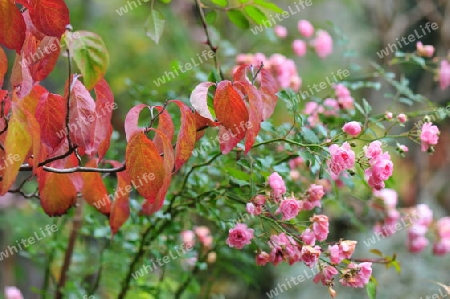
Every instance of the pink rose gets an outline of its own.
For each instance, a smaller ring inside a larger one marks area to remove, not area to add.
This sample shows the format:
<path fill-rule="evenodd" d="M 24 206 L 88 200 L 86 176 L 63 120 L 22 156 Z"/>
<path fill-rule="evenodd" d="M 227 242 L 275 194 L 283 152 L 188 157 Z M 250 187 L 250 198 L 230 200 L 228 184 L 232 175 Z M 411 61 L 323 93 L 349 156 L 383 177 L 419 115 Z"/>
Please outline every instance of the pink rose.
<path fill-rule="evenodd" d="M 323 268 L 322 269 L 313 279 L 314 283 L 318 283 L 320 280 L 324 286 L 328 286 L 332 284 L 333 276 L 337 275 L 339 272 L 335 267 L 328 265 Z"/>
<path fill-rule="evenodd" d="M 347 269 L 343 270 L 345 274 L 341 276 L 340 282 L 342 285 L 354 288 L 362 288 L 368 283 L 372 273 L 372 263 L 368 262 L 364 262 L 359 264 L 352 263 L 348 265 Z"/>
<path fill-rule="evenodd" d="M 182 241 L 185 246 L 192 247 L 195 245 L 195 233 L 191 230 L 185 230 L 180 233 L 180 234 Z"/>
<path fill-rule="evenodd" d="M 317 240 L 319 241 L 323 241 L 327 238 L 329 231 L 329 224 L 328 217 L 324 215 L 315 215 L 309 219 L 311 220 L 309 221 L 313 222 L 313 230 Z"/>
<path fill-rule="evenodd" d="M 285 192 L 286 194 L 286 187 L 284 182 L 281 176 L 276 172 L 274 172 L 269 176 L 268 181 L 269 185 L 272 190 L 272 193 L 274 198 L 278 198 L 282 196 Z"/>
<path fill-rule="evenodd" d="M 315 244 L 315 235 L 313 231 L 310 231 L 312 230 L 308 228 L 301 234 L 301 238 L 304 243 L 304 244 L 314 246 Z"/>
<path fill-rule="evenodd" d="M 348 143 L 346 142 L 340 147 L 335 144 L 331 145 L 329 149 L 330 154 L 332 158 L 326 162 L 330 171 L 330 174 L 333 180 L 337 180 L 341 172 L 347 169 L 351 169 L 354 165 L 355 161 L 355 154 Z"/>
<path fill-rule="evenodd" d="M 281 38 L 285 38 L 287 35 L 287 31 L 286 27 L 280 25 L 276 25 L 274 28 L 274 31 L 275 35 Z"/>
<path fill-rule="evenodd" d="M 428 122 L 422 125 L 420 136 L 421 142 L 421 150 L 423 151 L 427 151 L 430 147 L 431 146 L 435 145 L 438 143 L 439 137 L 440 132 L 438 128 L 430 122 Z"/>
<path fill-rule="evenodd" d="M 318 30 L 316 34 L 316 35 L 315 39 L 311 41 L 311 44 L 314 48 L 316 53 L 320 58 L 324 58 L 331 54 L 333 50 L 333 41 L 329 33 L 323 30 Z"/>
<path fill-rule="evenodd" d="M 441 238 L 449 238 L 450 240 L 450 217 L 443 217 L 436 222 L 436 227 L 438 236 Z"/>
<path fill-rule="evenodd" d="M 389 120 L 393 118 L 393 113 L 388 111 L 386 111 L 385 114 L 384 118 Z"/>
<path fill-rule="evenodd" d="M 199 240 L 205 247 L 209 248 L 212 244 L 213 239 L 212 238 L 211 233 L 208 227 L 204 226 L 199 226 L 194 229 L 195 233 L 197 236 Z"/>
<path fill-rule="evenodd" d="M 432 223 L 433 219 L 433 212 L 427 204 L 418 204 L 416 207 L 416 218 L 414 222 L 416 224 L 421 225 L 425 227 L 429 226 Z"/>
<path fill-rule="evenodd" d="M 253 229 L 248 228 L 246 224 L 244 224 L 238 223 L 234 228 L 229 230 L 229 235 L 226 241 L 227 245 L 234 248 L 241 249 L 246 245 L 250 244 L 254 236 L 253 231 L 254 233 Z"/>
<path fill-rule="evenodd" d="M 334 88 L 336 97 L 341 98 L 349 97 L 351 94 L 347 87 L 342 84 L 337 84 L 332 87 Z"/>
<path fill-rule="evenodd" d="M 418 55 L 424 57 L 432 57 L 434 53 L 435 49 L 432 45 L 423 45 L 422 42 L 417 42 L 416 46 Z"/>
<path fill-rule="evenodd" d="M 329 244 L 328 249 L 330 256 L 330 262 L 334 264 L 339 264 L 344 258 L 341 254 L 340 250 L 339 245 L 335 244 L 336 245 L 330 245 Z"/>
<path fill-rule="evenodd" d="M 377 156 L 382 154 L 382 144 L 381 142 L 377 140 L 370 143 L 369 146 L 364 146 L 364 148 L 365 156 L 370 159 L 376 158 Z"/>
<path fill-rule="evenodd" d="M 294 170 L 303 164 L 304 162 L 303 158 L 299 156 L 300 157 L 297 157 L 293 159 L 289 160 L 289 165 L 291 170 Z"/>
<path fill-rule="evenodd" d="M 346 123 L 342 128 L 343 131 L 347 134 L 352 136 L 356 136 L 360 134 L 362 129 L 361 130 L 361 125 L 359 122 L 353 121 L 352 122 Z"/>
<path fill-rule="evenodd" d="M 450 239 L 442 239 L 435 243 L 433 245 L 433 254 L 440 256 L 445 254 L 450 253 Z"/>
<path fill-rule="evenodd" d="M 4 290 L 5 295 L 5 299 L 23 299 L 23 296 L 21 292 L 17 287 L 13 286 L 6 286 Z"/>
<path fill-rule="evenodd" d="M 407 243 L 408 247 L 408 250 L 412 253 L 418 253 L 422 251 L 428 246 L 429 242 L 427 238 L 423 236 L 421 236 L 417 237 L 409 238 Z"/>
<path fill-rule="evenodd" d="M 270 254 L 267 253 L 267 252 L 261 251 L 256 257 L 256 264 L 259 266 L 263 266 L 270 262 Z"/>
<path fill-rule="evenodd" d="M 311 37 L 314 33 L 314 28 L 310 22 L 306 20 L 300 20 L 298 23 L 298 30 L 301 35 L 307 38 Z"/>
<path fill-rule="evenodd" d="M 320 246 L 315 246 L 303 245 L 302 249 L 301 250 L 301 260 L 310 268 L 312 268 L 317 262 L 321 253 L 321 249 Z"/>
<path fill-rule="evenodd" d="M 443 90 L 450 86 L 450 64 L 448 61 L 444 60 L 442 61 L 441 62 L 439 72 L 439 78 L 440 86 L 441 90 Z"/>
<path fill-rule="evenodd" d="M 407 120 L 407 115 L 403 113 L 397 115 L 397 120 L 401 123 L 405 123 Z"/>
<path fill-rule="evenodd" d="M 379 190 L 375 190 L 373 193 L 374 196 L 378 198 L 382 199 L 384 208 L 388 210 L 391 209 L 395 209 L 397 205 L 398 200 L 398 196 L 396 191 L 395 190 L 386 188 L 386 189 Z"/>
<path fill-rule="evenodd" d="M 295 199 L 296 198 L 288 198 L 286 199 L 281 201 L 280 205 L 276 211 L 275 213 L 277 214 L 281 213 L 282 215 L 282 220 L 289 220 L 295 218 L 298 214 L 301 208 L 301 203 L 300 201 Z"/>
<path fill-rule="evenodd" d="M 307 47 L 306 43 L 302 40 L 294 40 L 292 45 L 294 52 L 297 56 L 302 57 L 307 53 Z"/>

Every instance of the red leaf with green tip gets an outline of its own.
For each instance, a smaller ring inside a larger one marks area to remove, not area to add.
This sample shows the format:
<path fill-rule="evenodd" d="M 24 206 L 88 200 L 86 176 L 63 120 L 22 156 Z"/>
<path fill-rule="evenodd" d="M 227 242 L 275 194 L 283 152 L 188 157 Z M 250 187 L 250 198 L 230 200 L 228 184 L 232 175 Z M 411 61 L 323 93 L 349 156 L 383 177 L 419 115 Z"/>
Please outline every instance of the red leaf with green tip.
<path fill-rule="evenodd" d="M 20 52 L 25 39 L 26 26 L 23 18 L 17 6 L 8 0 L 2 0 L 0 3 L 0 44 L 2 44 L 9 48 L 14 50 L 18 53 Z"/>
<path fill-rule="evenodd" d="M 234 138 L 241 140 L 244 138 L 246 131 L 245 125 L 248 120 L 249 116 L 246 106 L 241 96 L 233 86 L 230 81 L 221 81 L 217 86 L 216 92 L 214 98 L 214 107 L 218 121 L 235 136 Z"/>
<path fill-rule="evenodd" d="M 132 182 L 140 186 L 135 188 L 141 196 L 142 195 L 149 203 L 154 203 L 157 197 L 157 195 L 163 184 L 166 173 L 163 163 L 163 159 L 160 155 L 156 145 L 146 136 L 144 132 L 140 132 L 133 135 L 129 141 L 126 148 L 126 159 L 127 171 Z M 146 183 L 141 183 L 143 179 Z"/>
<path fill-rule="evenodd" d="M 109 62 L 109 55 L 105 45 L 101 37 L 94 33 L 85 31 L 76 31 L 73 35 L 77 34 L 78 38 L 74 38 L 67 42 L 73 58 L 82 75 L 84 84 L 88 90 L 91 90 L 105 75 Z"/>
<path fill-rule="evenodd" d="M 66 25 L 70 24 L 69 15 L 69 11 L 64 1 L 62 0 L 32 0 L 31 3 L 30 15 L 31 19 L 38 30 L 49 36 L 60 37 L 65 31 Z"/>

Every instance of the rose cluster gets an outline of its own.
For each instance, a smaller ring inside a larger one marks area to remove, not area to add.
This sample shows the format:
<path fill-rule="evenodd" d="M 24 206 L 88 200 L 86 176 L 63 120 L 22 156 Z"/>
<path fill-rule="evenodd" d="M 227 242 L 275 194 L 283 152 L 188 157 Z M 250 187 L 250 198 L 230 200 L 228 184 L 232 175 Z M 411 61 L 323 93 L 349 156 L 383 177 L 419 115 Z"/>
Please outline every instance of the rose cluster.
<path fill-rule="evenodd" d="M 321 206 L 321 199 L 326 195 L 323 186 L 318 184 L 310 184 L 304 193 L 297 199 L 292 195 L 287 197 L 287 190 L 284 179 L 275 171 L 268 178 L 267 184 L 270 192 L 267 196 L 262 194 L 255 196 L 247 205 L 245 210 L 252 215 L 270 219 L 284 225 L 276 226 L 280 228 L 288 227 L 292 229 L 282 229 L 276 233 L 258 235 L 258 238 L 267 238 L 267 250 L 259 248 L 255 259 L 257 265 L 263 266 L 269 263 L 276 265 L 285 262 L 291 265 L 300 262 L 311 268 L 315 266 L 319 267 L 320 271 L 314 279 L 316 283 L 320 282 L 329 288 L 330 295 L 334 297 L 336 293 L 333 287 L 334 276 L 341 274 L 339 278 L 342 285 L 352 287 L 362 287 L 367 284 L 372 272 L 371 263 L 364 263 L 357 264 L 352 262 L 345 265 L 340 264 L 345 260 L 350 260 L 358 242 L 350 240 L 341 240 L 337 243 L 318 244 L 327 240 L 329 232 L 329 218 L 322 214 L 313 214 L 309 219 L 309 227 L 298 228 L 295 222 L 287 222 L 296 218 L 300 211 L 309 211 Z M 251 244 L 256 235 L 254 230 L 243 223 L 237 223 L 229 232 L 226 242 L 230 247 L 241 249 Z M 290 162 L 291 167 L 295 167 L 302 161 L 295 159 Z M 271 202 L 277 207 L 273 213 L 268 207 Z M 329 262 L 324 262 L 323 258 L 328 258 Z M 277 214 L 281 214 L 281 219 L 277 218 Z"/>

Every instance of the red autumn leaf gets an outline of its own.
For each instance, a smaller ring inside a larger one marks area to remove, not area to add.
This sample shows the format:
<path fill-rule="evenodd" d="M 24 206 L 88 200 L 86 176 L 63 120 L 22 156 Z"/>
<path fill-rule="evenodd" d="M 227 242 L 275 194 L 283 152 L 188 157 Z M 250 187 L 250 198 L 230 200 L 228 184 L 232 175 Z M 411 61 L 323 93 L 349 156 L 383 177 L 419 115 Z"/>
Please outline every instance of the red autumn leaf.
<path fill-rule="evenodd" d="M 173 100 L 172 102 L 178 105 L 180 109 L 181 113 L 181 124 L 179 132 L 175 149 L 175 172 L 179 170 L 184 163 L 190 158 L 195 147 L 196 137 L 196 121 L 195 116 L 191 109 L 187 105 L 182 102 L 177 100 Z"/>
<path fill-rule="evenodd" d="M 25 8 L 30 9 L 31 9 L 31 0 L 15 0 L 15 2 L 20 4 L 24 6 Z"/>
<path fill-rule="evenodd" d="M 263 105 L 260 93 L 254 86 L 247 82 L 243 81 L 238 81 L 234 83 L 236 87 L 240 89 L 246 96 L 248 102 L 249 120 L 246 124 L 247 131 L 246 135 L 245 150 L 245 154 L 249 151 L 253 145 L 260 130 L 262 118 L 263 109 Z"/>
<path fill-rule="evenodd" d="M 205 133 L 205 129 L 210 126 L 215 126 L 219 125 L 217 124 L 206 118 L 205 118 L 202 116 L 196 111 L 194 111 L 194 114 L 196 126 L 196 141 L 198 141 Z"/>
<path fill-rule="evenodd" d="M 54 36 L 59 38 L 65 31 L 66 25 L 70 24 L 69 11 L 64 1 L 62 0 L 32 0 L 31 3 L 30 15 L 31 19 L 38 30 L 49 36 Z"/>
<path fill-rule="evenodd" d="M 260 73 L 261 73 L 261 84 L 260 88 L 261 96 L 263 103 L 263 111 L 262 115 L 263 121 L 267 119 L 273 114 L 278 98 L 276 94 L 278 91 L 278 87 L 275 80 L 269 71 L 263 68 Z"/>
<path fill-rule="evenodd" d="M 26 26 L 23 18 L 17 6 L 13 2 L 6 0 L 2 0 L 0 3 L 0 44 L 2 44 L 9 48 L 14 50 L 18 53 L 20 52 L 25 39 Z"/>
<path fill-rule="evenodd" d="M 231 132 L 229 131 L 222 126 L 220 126 L 219 129 L 219 141 L 221 152 L 224 154 L 228 154 L 238 143 L 241 139 L 238 138 L 234 135 L 229 133 Z"/>
<path fill-rule="evenodd" d="M 111 119 L 115 104 L 114 101 L 114 96 L 106 80 L 102 79 L 95 85 L 94 89 L 96 96 L 95 119 L 91 133 L 92 146 L 92 150 L 85 152 L 89 155 L 92 155 L 93 153 L 98 152 L 99 160 L 103 158 L 109 148 L 112 131 Z"/>
<path fill-rule="evenodd" d="M 142 208 L 142 212 L 146 215 L 150 215 L 160 210 L 163 206 L 165 197 L 170 186 L 175 159 L 172 145 L 170 141 L 165 135 L 165 134 L 160 133 L 163 146 L 164 159 L 164 163 L 163 167 L 164 171 L 163 181 L 161 186 L 158 191 L 154 202 L 148 197 Z M 150 129 L 157 133 L 158 135 L 158 130 Z"/>
<path fill-rule="evenodd" d="M 15 60 L 13 66 L 10 81 L 12 86 L 16 92 L 18 98 L 22 98 L 28 95 L 31 91 L 33 87 L 33 80 L 30 71 L 28 67 L 26 67 L 26 62 L 25 58 L 18 54 L 16 54 Z"/>
<path fill-rule="evenodd" d="M 59 57 L 60 51 L 60 47 L 58 38 L 54 37 L 46 36 L 40 41 L 38 46 L 33 54 L 27 56 L 28 61 L 26 62 L 30 63 L 30 72 L 34 81 L 38 82 L 44 80 L 51 72 L 54 68 L 56 64 Z M 39 60 L 34 58 L 39 57 Z"/>
<path fill-rule="evenodd" d="M 131 185 L 131 181 L 127 172 L 126 171 L 122 172 L 117 172 L 117 185 L 116 192 L 114 195 L 114 200 L 111 205 L 110 222 L 110 227 L 113 235 L 117 233 L 118 231 L 127 220 L 130 216 L 129 197 L 129 192 L 126 191 L 129 185 Z M 105 161 L 113 165 L 113 167 L 117 167 L 121 166 L 121 163 L 114 161 Z"/>
<path fill-rule="evenodd" d="M 0 162 L 1 166 L 4 170 L 0 195 L 4 195 L 12 185 L 16 179 L 20 167 L 25 160 L 32 146 L 32 138 L 31 133 L 29 130 L 27 119 L 30 115 L 20 107 L 18 103 L 13 103 L 12 107 L 11 116 L 9 120 L 7 133 L 4 145 L 5 158 Z"/>
<path fill-rule="evenodd" d="M 130 141 L 131 137 L 135 134 L 139 132 L 143 132 L 144 128 L 139 127 L 138 124 L 139 116 L 141 112 L 144 108 L 150 108 L 148 105 L 144 104 L 140 104 L 130 109 L 126 116 L 124 124 L 126 139 L 128 141 Z"/>
<path fill-rule="evenodd" d="M 250 66 L 245 64 L 240 66 L 236 69 L 233 75 L 233 81 L 239 81 L 251 83 L 250 82 L 248 79 L 246 73 Z"/>
<path fill-rule="evenodd" d="M 6 75 L 8 68 L 8 63 L 6 55 L 1 46 L 0 48 L 0 89 L 3 85 L 5 73 Z"/>
<path fill-rule="evenodd" d="M 158 119 L 158 123 L 157 132 L 155 137 L 153 140 L 158 149 L 160 153 L 163 153 L 164 149 L 163 142 L 160 137 L 159 134 L 165 134 L 165 135 L 170 141 L 173 139 L 174 133 L 174 125 L 172 121 L 172 119 L 169 113 L 161 106 L 154 106 L 153 108 L 157 110 L 159 114 Z"/>
<path fill-rule="evenodd" d="M 222 125 L 233 134 L 237 136 L 234 137 L 240 140 L 244 138 L 246 131 L 245 125 L 248 120 L 249 116 L 247 109 L 243 100 L 240 95 L 233 86 L 230 81 L 222 81 L 217 85 L 217 89 L 214 98 L 214 108 L 216 112 L 216 116 L 221 125 Z"/>
<path fill-rule="evenodd" d="M 81 193 L 84 184 L 83 181 L 82 174 L 79 172 L 73 172 L 75 173 L 70 173 L 69 176 L 75 188 L 78 193 Z M 79 162 L 77 157 L 73 152 L 71 155 L 64 159 L 63 158 L 64 163 L 65 161 L 64 168 L 71 168 L 79 166 Z M 66 138 L 63 142 L 64 146 L 65 145 L 67 144 L 67 140 Z M 67 145 L 66 148 L 68 148 Z"/>
<path fill-rule="evenodd" d="M 95 120 L 95 103 L 89 92 L 81 82 L 74 76 L 74 81 L 72 84 L 72 90 L 70 96 L 69 109 L 69 128 L 70 132 L 69 135 L 72 143 L 78 146 L 82 155 L 86 151 L 91 150 L 92 144 L 91 135 L 91 131 L 93 128 L 93 123 Z M 64 99 L 67 98 L 67 85 Z"/>
<path fill-rule="evenodd" d="M 163 163 L 163 159 L 160 155 L 156 145 L 146 136 L 144 132 L 133 134 L 126 148 L 126 159 L 127 171 L 131 180 L 135 184 L 137 192 L 151 203 L 155 202 L 157 195 L 163 184 L 166 172 Z M 141 182 L 145 179 L 145 183 Z M 151 179 L 151 183 L 147 181 Z"/>
<path fill-rule="evenodd" d="M 56 148 L 65 137 L 66 123 L 66 104 L 64 98 L 58 94 L 46 93 L 40 98 L 36 108 L 35 116 L 40 125 L 41 137 L 43 143 L 51 148 Z"/>
<path fill-rule="evenodd" d="M 60 216 L 66 213 L 68 209 L 75 205 L 77 197 L 77 191 L 73 183 L 69 174 L 62 174 L 47 172 L 40 168 L 38 170 L 38 182 L 40 199 L 41 205 L 47 215 L 52 216 Z"/>
<path fill-rule="evenodd" d="M 212 121 L 214 121 L 214 119 L 209 110 L 207 102 L 208 92 L 209 87 L 213 85 L 215 85 L 215 83 L 209 82 L 205 82 L 196 86 L 196 87 L 191 94 L 190 98 L 190 102 L 192 106 L 200 115 Z"/>
<path fill-rule="evenodd" d="M 109 215 L 111 208 L 111 201 L 108 195 L 108 192 L 101 176 L 100 173 L 94 172 L 82 172 L 83 185 L 82 190 L 82 195 L 85 200 L 89 205 L 93 206 L 102 213 L 106 215 Z M 86 165 L 86 167 L 91 167 L 98 168 L 98 163 L 96 159 L 91 159 Z"/>

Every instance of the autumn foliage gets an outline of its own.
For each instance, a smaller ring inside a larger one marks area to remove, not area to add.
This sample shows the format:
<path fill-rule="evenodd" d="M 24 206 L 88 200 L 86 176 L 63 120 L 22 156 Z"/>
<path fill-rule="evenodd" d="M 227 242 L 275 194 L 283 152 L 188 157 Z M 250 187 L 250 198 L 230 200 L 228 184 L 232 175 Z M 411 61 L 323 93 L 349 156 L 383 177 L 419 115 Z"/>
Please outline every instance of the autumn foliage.
<path fill-rule="evenodd" d="M 129 197 L 130 185 L 134 186 L 144 178 L 151 178 L 150 182 L 140 185 L 136 190 L 145 199 L 141 213 L 149 216 L 161 209 L 173 175 L 188 161 L 198 140 L 207 127 L 219 127 L 219 135 L 224 141 L 221 145 L 222 154 L 228 153 L 245 137 L 245 153 L 250 150 L 260 129 L 260 123 L 271 116 L 277 101 L 277 85 L 269 72 L 261 66 L 243 65 L 236 71 L 232 81 L 206 82 L 199 85 L 192 91 L 191 100 L 194 111 L 184 102 L 177 100 L 167 101 L 163 106 L 137 105 L 128 112 L 124 126 L 127 144 L 124 161 L 105 160 L 113 130 L 111 123 L 112 112 L 115 106 L 113 93 L 104 77 L 110 59 L 102 39 L 94 33 L 85 31 L 72 31 L 67 7 L 63 0 L 0 1 L 0 84 L 1 116 L 0 130 L 1 180 L 1 196 L 10 191 L 20 172 L 30 172 L 38 184 L 41 207 L 50 216 L 64 215 L 75 204 L 80 193 L 84 200 L 109 218 L 112 232 L 116 233 L 130 215 Z M 40 84 L 53 70 L 58 59 L 67 59 L 70 66 L 64 94 L 53 93 Z M 104 173 L 117 176 L 117 189 L 127 189 L 127 195 L 116 194 L 111 201 L 102 177 Z M 181 116 L 180 127 L 175 127 L 172 117 L 167 110 L 168 106 L 177 106 Z M 143 109 L 149 109 L 153 118 L 145 120 L 147 126 L 139 127 L 139 116 Z M 7 57 L 2 46 L 15 51 L 15 58 L 9 70 Z M 3 82 L 6 72 L 10 72 L 10 82 Z M 71 71 L 76 67 L 81 76 Z"/>

